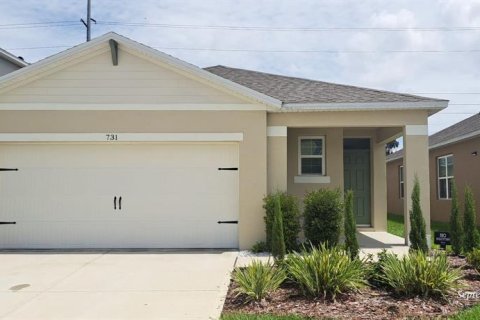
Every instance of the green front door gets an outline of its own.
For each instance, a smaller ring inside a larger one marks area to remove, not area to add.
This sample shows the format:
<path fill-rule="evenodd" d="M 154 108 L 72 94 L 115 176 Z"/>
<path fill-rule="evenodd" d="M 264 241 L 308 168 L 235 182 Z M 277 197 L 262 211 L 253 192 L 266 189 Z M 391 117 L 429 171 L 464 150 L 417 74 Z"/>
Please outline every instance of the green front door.
<path fill-rule="evenodd" d="M 370 185 L 370 156 L 369 139 L 345 139 L 344 144 L 344 190 L 352 190 L 354 193 L 354 212 L 356 216 L 356 221 L 357 225 L 371 226 L 371 208 L 370 204 L 371 200 Z M 365 141 L 360 140 L 368 140 L 368 143 Z"/>

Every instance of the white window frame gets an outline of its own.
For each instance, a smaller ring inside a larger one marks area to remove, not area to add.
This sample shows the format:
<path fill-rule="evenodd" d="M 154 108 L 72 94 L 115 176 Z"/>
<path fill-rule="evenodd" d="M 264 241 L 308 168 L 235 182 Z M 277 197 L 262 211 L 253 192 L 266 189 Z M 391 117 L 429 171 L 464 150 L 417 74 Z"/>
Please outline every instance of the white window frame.
<path fill-rule="evenodd" d="M 404 199 L 405 188 L 404 187 L 405 173 L 404 166 L 402 165 L 400 165 L 398 170 L 399 184 L 399 197 L 400 199 Z M 403 196 L 402 193 L 402 188 L 403 190 Z"/>
<path fill-rule="evenodd" d="M 449 179 L 453 179 L 454 177 L 453 175 L 449 175 L 448 168 L 448 158 L 451 157 L 453 158 L 453 154 L 450 154 L 446 155 L 437 157 L 436 161 L 437 169 L 437 187 L 438 199 L 441 200 L 451 200 L 451 196 L 449 192 L 448 185 L 448 181 Z M 446 169 L 445 167 L 446 176 L 440 177 L 440 164 L 439 166 L 440 159 L 445 159 Z M 446 180 L 446 197 L 441 197 L 440 186 L 440 180 Z"/>
<path fill-rule="evenodd" d="M 326 174 L 325 161 L 325 148 L 326 150 L 325 141 L 325 136 L 299 136 L 298 138 L 298 142 L 297 146 L 298 150 L 298 175 L 301 176 L 325 176 Z M 322 140 L 322 155 L 303 155 L 302 157 L 301 150 L 301 141 L 305 139 L 306 140 L 307 139 L 311 140 L 313 139 Z M 322 160 L 322 170 L 321 174 L 302 174 L 302 158 L 321 158 Z"/>

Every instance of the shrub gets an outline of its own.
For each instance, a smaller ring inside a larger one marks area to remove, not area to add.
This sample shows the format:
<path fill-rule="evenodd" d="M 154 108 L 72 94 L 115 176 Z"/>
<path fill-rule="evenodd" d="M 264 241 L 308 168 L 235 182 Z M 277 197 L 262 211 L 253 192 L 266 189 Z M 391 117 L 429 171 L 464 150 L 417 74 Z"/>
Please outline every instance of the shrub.
<path fill-rule="evenodd" d="M 418 295 L 425 297 L 438 296 L 444 297 L 460 286 L 459 280 L 463 277 L 460 270 L 449 265 L 446 254 L 440 253 L 434 255 L 430 257 L 421 251 L 413 251 L 406 255 L 400 259 L 394 254 L 387 254 L 384 259 L 381 266 L 381 278 L 384 283 L 398 294 L 407 296 Z"/>
<path fill-rule="evenodd" d="M 279 192 L 269 195 L 264 198 L 264 204 L 263 206 L 266 211 L 265 219 L 266 231 L 266 241 L 268 248 L 271 248 L 272 229 L 274 217 L 276 198 L 278 197 L 280 200 L 283 224 L 285 245 L 287 251 L 292 251 L 297 249 L 297 239 L 301 228 L 300 219 L 300 212 L 297 198 L 284 192 Z"/>
<path fill-rule="evenodd" d="M 476 222 L 475 203 L 472 191 L 469 187 L 465 187 L 465 195 L 464 207 L 465 205 L 464 214 L 464 232 L 465 236 L 464 241 L 464 248 L 467 253 L 472 251 L 475 248 L 479 246 L 479 236 L 478 231 L 476 227 Z"/>
<path fill-rule="evenodd" d="M 412 201 L 412 208 L 410 211 L 410 220 L 411 228 L 410 232 L 409 237 L 411 243 L 410 248 L 413 250 L 419 250 L 424 252 L 428 252 L 428 248 L 426 234 L 426 228 L 420 204 L 420 187 L 418 177 L 415 177 L 414 186 L 411 197 Z"/>
<path fill-rule="evenodd" d="M 262 241 L 258 241 L 253 246 L 252 245 L 251 252 L 256 253 L 269 252 L 269 249 L 266 243 L 267 242 Z"/>
<path fill-rule="evenodd" d="M 453 181 L 451 186 L 452 198 L 451 204 L 450 227 L 451 243 L 453 252 L 458 255 L 462 252 L 463 248 L 463 237 L 464 237 L 458 202 L 458 194 L 455 181 Z"/>
<path fill-rule="evenodd" d="M 336 295 L 352 291 L 356 291 L 366 284 L 365 278 L 366 272 L 362 262 L 358 259 L 351 260 L 346 252 L 342 249 L 338 247 L 334 247 L 328 248 L 324 243 L 319 247 L 312 247 L 310 252 L 295 253 L 288 255 L 285 264 L 290 277 L 299 285 L 305 295 L 309 296 L 335 299 Z"/>
<path fill-rule="evenodd" d="M 233 275 L 233 279 L 238 286 L 235 290 L 236 294 L 246 296 L 247 301 L 260 301 L 265 298 L 279 287 L 286 278 L 285 271 L 272 265 L 267 262 L 265 263 L 254 259 L 251 264 L 244 268 L 235 268 Z"/>
<path fill-rule="evenodd" d="M 470 252 L 467 255 L 467 262 L 475 269 L 480 272 L 480 249 L 476 248 L 477 249 L 474 249 Z"/>
<path fill-rule="evenodd" d="M 284 237 L 283 221 L 282 216 L 280 198 L 277 196 L 275 203 L 275 210 L 274 219 L 272 227 L 272 244 L 271 242 L 272 255 L 277 262 L 283 260 L 286 253 Z"/>
<path fill-rule="evenodd" d="M 355 218 L 353 210 L 353 191 L 349 190 L 345 196 L 345 218 L 344 222 L 345 242 L 345 246 L 348 253 L 351 259 L 357 258 L 359 250 L 359 245 L 357 240 L 356 229 L 356 225 Z"/>
<path fill-rule="evenodd" d="M 342 200 L 342 193 L 340 189 L 321 189 L 307 193 L 304 200 L 304 224 L 305 238 L 315 246 L 324 243 L 330 246 L 336 246 L 338 243 L 341 231 L 342 216 L 344 210 Z"/>
<path fill-rule="evenodd" d="M 371 285 L 378 287 L 384 286 L 383 279 L 384 275 L 382 265 L 383 267 L 384 262 L 390 254 L 394 255 L 396 254 L 389 253 L 386 249 L 382 249 L 381 252 L 377 253 L 377 258 L 375 262 L 373 259 L 373 254 L 370 254 L 369 258 L 368 279 Z"/>

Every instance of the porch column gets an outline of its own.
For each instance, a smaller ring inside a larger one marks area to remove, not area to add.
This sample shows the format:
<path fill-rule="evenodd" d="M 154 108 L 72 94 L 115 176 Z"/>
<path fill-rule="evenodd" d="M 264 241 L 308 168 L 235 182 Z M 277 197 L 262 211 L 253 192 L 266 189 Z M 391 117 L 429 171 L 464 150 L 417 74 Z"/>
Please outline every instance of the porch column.
<path fill-rule="evenodd" d="M 405 194 L 404 198 L 405 242 L 409 246 L 409 238 L 410 224 L 409 215 L 412 205 L 411 196 L 413 189 L 415 176 L 417 176 L 420 184 L 420 202 L 422 211 L 426 226 L 427 240 L 429 247 L 431 246 L 430 223 L 430 197 L 429 174 L 428 132 L 428 125 L 406 125 L 403 130 L 404 144 L 404 186 Z"/>
<path fill-rule="evenodd" d="M 287 191 L 287 126 L 271 126 L 267 128 L 267 189 L 269 193 L 277 191 Z"/>
<path fill-rule="evenodd" d="M 373 143 L 373 162 L 372 160 L 373 168 L 373 183 L 372 187 L 373 195 L 373 204 L 372 208 L 373 218 L 372 220 L 375 231 L 387 231 L 387 189 L 386 164 L 385 143 Z"/>

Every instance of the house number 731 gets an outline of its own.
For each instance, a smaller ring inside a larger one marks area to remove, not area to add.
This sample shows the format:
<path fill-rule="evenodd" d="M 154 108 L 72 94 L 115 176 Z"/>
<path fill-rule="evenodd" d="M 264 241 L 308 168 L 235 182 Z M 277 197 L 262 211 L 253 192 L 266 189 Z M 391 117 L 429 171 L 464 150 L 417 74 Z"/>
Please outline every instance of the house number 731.
<path fill-rule="evenodd" d="M 116 134 L 106 134 L 106 140 L 109 141 L 118 141 L 118 135 Z"/>

